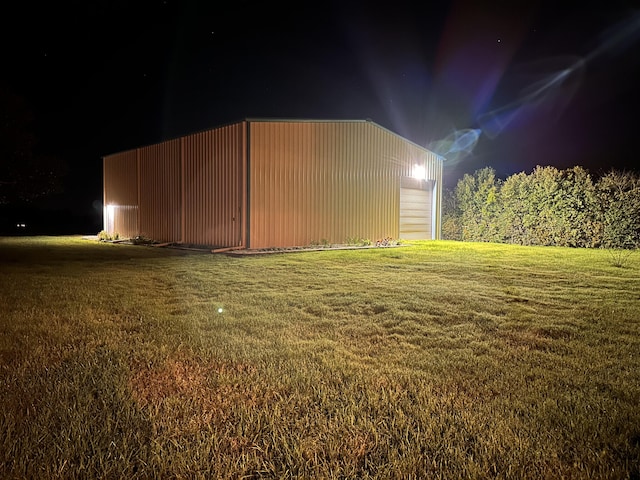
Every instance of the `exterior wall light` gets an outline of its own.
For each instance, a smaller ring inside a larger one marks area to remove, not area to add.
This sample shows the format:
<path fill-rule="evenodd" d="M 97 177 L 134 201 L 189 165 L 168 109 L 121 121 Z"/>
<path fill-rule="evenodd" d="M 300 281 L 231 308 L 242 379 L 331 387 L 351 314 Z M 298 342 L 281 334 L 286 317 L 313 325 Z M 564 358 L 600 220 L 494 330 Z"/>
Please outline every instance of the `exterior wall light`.
<path fill-rule="evenodd" d="M 424 166 L 423 165 L 415 164 L 413 167 L 412 173 L 412 177 L 418 179 L 426 179 L 426 171 Z"/>
<path fill-rule="evenodd" d="M 104 208 L 104 230 L 110 233 L 114 233 L 115 225 L 115 205 L 107 204 Z"/>

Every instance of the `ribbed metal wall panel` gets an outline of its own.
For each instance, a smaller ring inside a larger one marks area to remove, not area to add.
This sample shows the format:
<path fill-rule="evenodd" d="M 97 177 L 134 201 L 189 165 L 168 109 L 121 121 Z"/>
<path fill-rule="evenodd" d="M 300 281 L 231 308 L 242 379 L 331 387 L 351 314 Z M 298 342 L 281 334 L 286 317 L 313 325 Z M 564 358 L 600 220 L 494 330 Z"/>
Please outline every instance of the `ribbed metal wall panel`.
<path fill-rule="evenodd" d="M 181 231 L 181 215 L 180 140 L 176 139 L 145 147 L 139 149 L 139 207 L 140 213 L 139 230 L 141 235 L 159 241 L 180 241 Z"/>
<path fill-rule="evenodd" d="M 128 237 L 142 234 L 156 240 L 220 246 L 244 245 L 253 248 L 304 245 L 325 240 L 332 243 L 343 243 L 348 237 L 377 238 L 399 236 L 400 214 L 400 178 L 411 176 L 415 164 L 424 166 L 426 179 L 434 179 L 431 233 L 439 239 L 442 186 L 442 158 L 371 122 L 353 121 L 251 121 L 238 123 L 127 152 L 108 156 L 104 160 L 105 227 Z"/>
<path fill-rule="evenodd" d="M 218 246 L 235 246 L 242 245 L 243 222 L 244 168 L 246 149 L 246 121 L 187 136 L 182 139 L 183 173 L 183 206 L 185 218 L 183 224 L 183 241 L 187 243 Z"/>
<path fill-rule="evenodd" d="M 303 245 L 324 240 L 334 243 L 343 243 L 348 236 L 375 239 L 389 236 L 397 239 L 399 232 L 399 201 L 400 177 L 411 175 L 414 164 L 424 165 L 427 176 L 438 180 L 436 188 L 440 185 L 442 162 L 437 156 L 370 122 L 304 122 L 252 121 L 250 125 L 249 206 L 250 212 L 249 231 L 251 248 Z"/>
<path fill-rule="evenodd" d="M 104 230 L 112 235 L 116 233 L 123 238 L 135 236 L 138 232 L 138 204 L 137 183 L 138 179 L 137 170 L 137 151 L 133 150 L 104 157 L 103 162 L 104 183 L 103 190 L 104 212 Z"/>

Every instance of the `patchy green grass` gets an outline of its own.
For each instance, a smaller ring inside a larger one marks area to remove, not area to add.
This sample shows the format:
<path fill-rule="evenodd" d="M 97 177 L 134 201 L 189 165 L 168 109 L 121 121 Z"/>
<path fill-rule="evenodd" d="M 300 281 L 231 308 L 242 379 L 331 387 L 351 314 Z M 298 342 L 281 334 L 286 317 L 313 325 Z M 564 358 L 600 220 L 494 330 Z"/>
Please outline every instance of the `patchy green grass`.
<path fill-rule="evenodd" d="M 640 258 L 632 255 L 625 268 L 615 268 L 605 251 L 428 241 L 412 247 L 286 254 L 238 258 L 136 246 L 101 244 L 76 238 L 2 238 L 0 250 L 0 478 L 295 478 L 640 478 Z"/>

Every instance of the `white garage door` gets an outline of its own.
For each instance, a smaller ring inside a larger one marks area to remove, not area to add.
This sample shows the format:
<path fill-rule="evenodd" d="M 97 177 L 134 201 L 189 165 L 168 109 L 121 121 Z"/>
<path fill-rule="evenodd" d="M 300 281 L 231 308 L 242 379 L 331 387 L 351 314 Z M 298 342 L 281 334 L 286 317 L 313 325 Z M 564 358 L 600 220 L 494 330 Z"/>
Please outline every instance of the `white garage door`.
<path fill-rule="evenodd" d="M 431 228 L 432 223 L 431 212 L 432 192 L 431 188 L 427 190 L 406 188 L 400 188 L 400 231 L 399 238 L 407 240 L 432 239 Z"/>

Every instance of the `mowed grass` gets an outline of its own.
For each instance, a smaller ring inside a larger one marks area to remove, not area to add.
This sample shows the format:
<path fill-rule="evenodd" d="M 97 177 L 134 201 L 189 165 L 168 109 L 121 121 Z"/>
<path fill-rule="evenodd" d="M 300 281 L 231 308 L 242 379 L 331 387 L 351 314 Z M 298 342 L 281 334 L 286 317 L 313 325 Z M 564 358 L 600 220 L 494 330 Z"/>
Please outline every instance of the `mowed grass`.
<path fill-rule="evenodd" d="M 0 478 L 568 478 L 640 478 L 640 255 L 631 255 L 625 268 L 614 267 L 607 251 L 426 241 L 410 247 L 233 257 L 136 246 L 102 244 L 77 238 L 0 238 Z"/>

